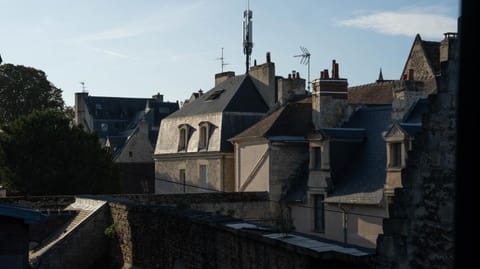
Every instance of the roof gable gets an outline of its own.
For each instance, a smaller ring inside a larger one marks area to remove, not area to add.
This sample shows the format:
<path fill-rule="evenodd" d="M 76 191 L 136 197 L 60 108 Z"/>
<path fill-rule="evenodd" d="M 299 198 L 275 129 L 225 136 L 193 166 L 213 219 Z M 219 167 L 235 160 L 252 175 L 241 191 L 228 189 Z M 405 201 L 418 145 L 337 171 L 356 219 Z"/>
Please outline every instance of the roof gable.
<path fill-rule="evenodd" d="M 440 65 L 439 61 L 440 49 L 440 42 L 428 41 L 423 41 L 418 33 L 413 43 L 406 62 L 400 79 L 405 75 L 403 74 L 408 74 L 408 69 L 414 69 L 415 71 L 414 76 L 416 80 L 425 80 L 433 78 L 440 72 Z"/>
<path fill-rule="evenodd" d="M 279 108 L 272 113 L 266 116 L 257 123 L 231 139 L 233 141 L 246 138 L 261 137 L 284 136 L 305 136 L 311 131 L 313 126 L 311 123 L 311 97 L 309 97 L 310 102 L 303 102 L 301 101 L 288 104 Z"/>
<path fill-rule="evenodd" d="M 210 113 L 229 111 L 230 112 L 256 112 L 265 113 L 268 109 L 268 107 L 249 76 L 245 75 L 240 75 L 227 79 L 193 101 L 186 104 L 179 110 L 169 116 L 169 118 L 182 117 Z"/>
<path fill-rule="evenodd" d="M 403 138 L 407 136 L 408 134 L 398 123 L 394 123 L 386 132 L 384 136 L 386 138 L 393 138 L 391 137 L 399 138 Z"/>

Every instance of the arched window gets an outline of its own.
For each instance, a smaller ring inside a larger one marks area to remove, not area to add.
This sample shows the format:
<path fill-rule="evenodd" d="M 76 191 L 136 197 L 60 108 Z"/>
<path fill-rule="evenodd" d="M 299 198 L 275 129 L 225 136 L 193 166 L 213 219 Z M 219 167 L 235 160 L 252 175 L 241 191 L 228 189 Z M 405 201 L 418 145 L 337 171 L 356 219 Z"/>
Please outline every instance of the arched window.
<path fill-rule="evenodd" d="M 201 122 L 199 125 L 199 139 L 198 150 L 207 150 L 208 148 L 210 136 L 210 128 L 211 124 L 208 122 Z"/>
<path fill-rule="evenodd" d="M 187 151 L 188 147 L 189 137 L 190 126 L 186 124 L 183 124 L 179 126 L 179 134 L 178 151 Z"/>

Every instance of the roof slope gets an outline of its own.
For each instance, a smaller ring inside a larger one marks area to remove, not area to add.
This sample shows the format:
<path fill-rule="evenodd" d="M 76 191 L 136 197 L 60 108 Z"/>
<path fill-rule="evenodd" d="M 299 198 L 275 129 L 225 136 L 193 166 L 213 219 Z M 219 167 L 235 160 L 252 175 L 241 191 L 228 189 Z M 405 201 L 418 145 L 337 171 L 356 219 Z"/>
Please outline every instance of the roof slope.
<path fill-rule="evenodd" d="M 244 138 L 257 137 L 288 136 L 301 136 L 305 137 L 307 133 L 311 130 L 313 126 L 311 122 L 312 113 L 311 106 L 311 96 L 297 102 L 290 103 L 277 109 L 276 111 L 266 116 L 260 121 L 244 131 L 229 140 L 236 140 Z"/>
<path fill-rule="evenodd" d="M 382 105 L 388 105 L 392 104 L 393 98 L 393 80 L 388 80 L 386 81 L 381 81 L 373 83 L 351 87 L 348 88 L 348 104 L 359 104 Z"/>
<path fill-rule="evenodd" d="M 362 108 L 353 114 L 349 121 L 342 126 L 344 128 L 363 128 L 366 132 L 366 138 L 356 151 L 349 162 L 346 162 L 346 166 L 335 169 L 332 167 L 332 179 L 334 186 L 334 190 L 325 201 L 330 202 L 366 204 L 378 204 L 381 200 L 383 196 L 383 190 L 386 174 L 386 146 L 382 134 L 388 127 L 391 123 L 392 106 L 379 106 Z M 338 151 L 331 150 L 332 165 L 335 160 L 340 160 L 345 157 Z"/>
<path fill-rule="evenodd" d="M 239 75 L 226 80 L 213 88 L 190 103 L 185 104 L 182 108 L 169 116 L 169 118 L 181 117 L 218 112 L 228 111 L 229 112 L 253 112 L 264 113 L 268 111 L 268 107 L 261 96 L 250 77 L 247 75 Z"/>

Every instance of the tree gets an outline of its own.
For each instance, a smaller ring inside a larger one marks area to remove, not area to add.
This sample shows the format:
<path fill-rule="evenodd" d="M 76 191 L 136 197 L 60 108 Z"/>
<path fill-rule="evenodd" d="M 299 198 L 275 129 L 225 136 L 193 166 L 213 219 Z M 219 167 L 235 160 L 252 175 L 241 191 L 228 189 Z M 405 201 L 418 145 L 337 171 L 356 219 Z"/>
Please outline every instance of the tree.
<path fill-rule="evenodd" d="M 120 186 L 118 174 L 110 155 L 107 151 L 101 148 L 96 134 L 87 133 L 80 128 L 69 124 L 70 122 L 63 112 L 48 110 L 36 111 L 28 115 L 20 117 L 3 127 L 6 137 L 2 142 L 6 157 L 5 161 L 7 166 L 13 175 L 10 186 L 15 191 L 28 195 L 73 194 L 84 194 L 113 193 L 119 192 Z"/>
<path fill-rule="evenodd" d="M 7 124 L 19 116 L 28 114 L 35 110 L 52 109 L 60 111 L 63 110 L 64 102 L 62 98 L 62 91 L 49 82 L 44 72 L 31 67 L 27 67 L 20 65 L 4 64 L 0 66 L 0 124 Z"/>

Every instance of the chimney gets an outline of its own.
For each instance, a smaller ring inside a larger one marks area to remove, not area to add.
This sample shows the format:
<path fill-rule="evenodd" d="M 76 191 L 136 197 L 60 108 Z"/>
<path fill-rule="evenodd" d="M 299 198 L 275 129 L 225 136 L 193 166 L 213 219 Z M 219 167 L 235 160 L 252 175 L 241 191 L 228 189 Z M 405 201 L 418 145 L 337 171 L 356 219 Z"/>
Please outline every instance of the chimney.
<path fill-rule="evenodd" d="M 339 64 L 337 63 L 335 63 L 335 79 L 339 79 Z"/>
<path fill-rule="evenodd" d="M 444 39 L 441 41 L 440 46 L 440 62 L 443 62 L 448 61 L 449 56 L 448 53 L 450 45 L 450 42 L 454 42 L 457 38 L 458 34 L 456 33 L 450 32 L 446 32 L 448 33 L 444 33 Z"/>
<path fill-rule="evenodd" d="M 296 97 L 307 95 L 305 89 L 306 84 L 306 80 L 300 78 L 300 74 L 294 70 L 288 74 L 288 78 L 282 78 L 278 80 L 278 89 L 277 102 L 283 105 L 284 104 Z"/>
<path fill-rule="evenodd" d="M 254 61 L 254 66 L 257 66 L 257 62 L 255 58 Z"/>
<path fill-rule="evenodd" d="M 164 102 L 164 96 L 162 94 L 158 93 L 154 95 L 153 94 L 152 98 L 155 99 L 156 102 Z"/>
<path fill-rule="evenodd" d="M 324 79 L 329 79 L 329 74 L 328 69 L 324 69 Z"/>
<path fill-rule="evenodd" d="M 252 80 L 262 97 L 266 104 L 271 108 L 274 106 L 278 99 L 277 96 L 277 91 L 275 73 L 275 64 L 271 60 L 271 53 L 267 51 L 266 56 L 266 61 L 268 62 L 262 64 L 251 67 L 248 74 Z"/>
<path fill-rule="evenodd" d="M 219 73 L 215 74 L 215 86 L 216 86 L 232 77 L 236 76 L 235 75 L 235 72 L 231 71 L 225 71 L 227 72 Z"/>
<path fill-rule="evenodd" d="M 414 69 L 409 69 L 408 72 L 408 80 L 414 80 Z"/>
<path fill-rule="evenodd" d="M 337 78 L 336 69 L 336 61 L 334 58 L 332 61 L 332 79 L 336 79 Z"/>

